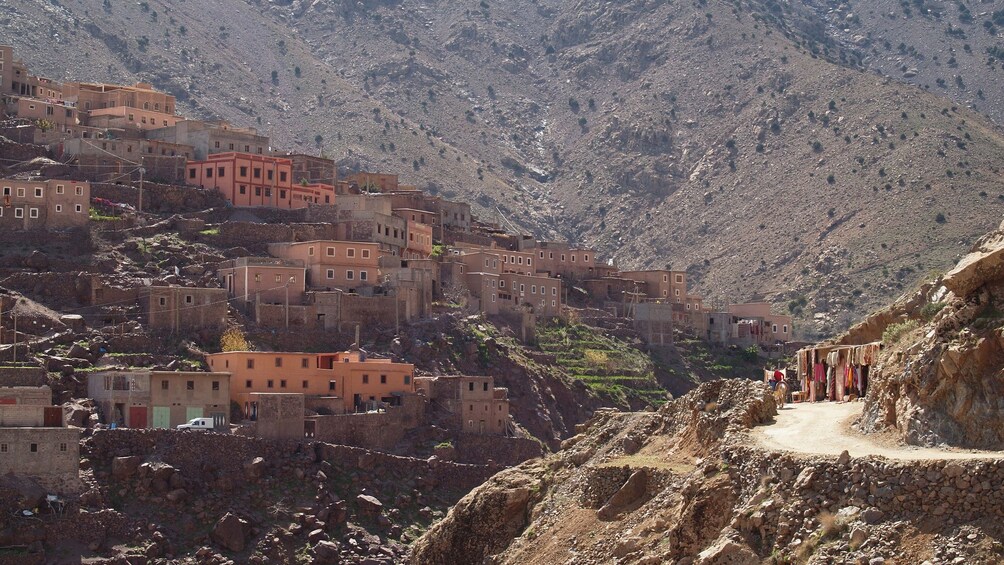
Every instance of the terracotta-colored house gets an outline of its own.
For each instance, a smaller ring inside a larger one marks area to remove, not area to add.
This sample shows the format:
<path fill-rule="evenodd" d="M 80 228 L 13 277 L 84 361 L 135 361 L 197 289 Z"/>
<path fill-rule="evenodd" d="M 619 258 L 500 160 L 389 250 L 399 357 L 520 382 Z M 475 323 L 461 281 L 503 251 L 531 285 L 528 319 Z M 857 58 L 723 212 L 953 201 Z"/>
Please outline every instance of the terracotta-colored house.
<path fill-rule="evenodd" d="M 771 304 L 764 302 L 756 302 L 752 303 L 738 304 L 729 305 L 728 312 L 741 321 L 746 320 L 758 323 L 760 328 L 759 333 L 755 334 L 756 342 L 773 344 L 778 341 L 784 342 L 792 340 L 793 329 L 791 316 L 774 314 L 771 311 Z"/>
<path fill-rule="evenodd" d="M 549 242 L 537 242 L 537 246 L 529 251 L 536 254 L 536 272 L 548 274 L 553 277 L 577 280 L 592 278 L 599 276 L 596 268 L 597 260 L 595 251 L 588 249 L 569 246 L 565 243 Z"/>
<path fill-rule="evenodd" d="M 323 241 L 268 244 L 269 254 L 279 258 L 300 262 L 307 267 L 307 286 L 312 289 L 337 288 L 345 290 L 378 285 L 381 283 L 379 263 L 381 255 L 380 244 L 349 241 Z"/>
<path fill-rule="evenodd" d="M 289 303 L 299 304 L 303 302 L 305 289 L 306 271 L 302 261 L 290 260 L 268 257 L 246 257 L 221 262 L 217 268 L 217 276 L 229 295 L 239 299 L 247 305 L 258 301 L 273 304 L 285 304 L 288 297 Z"/>
<path fill-rule="evenodd" d="M 207 360 L 212 370 L 232 373 L 231 399 L 243 407 L 247 416 L 254 419 L 257 410 L 250 393 L 301 393 L 309 396 L 338 397 L 346 412 L 364 411 L 378 402 L 396 405 L 398 395 L 414 392 L 414 365 L 370 358 L 363 351 L 347 351 L 335 353 L 271 352 L 226 352 L 206 355 Z"/>
<path fill-rule="evenodd" d="M 360 172 L 355 174 L 347 176 L 345 180 L 357 186 L 364 192 L 390 192 L 397 191 L 399 187 L 398 175 L 364 172 Z"/>
<path fill-rule="evenodd" d="M 245 153 L 234 153 L 211 154 L 205 161 L 190 161 L 187 166 L 186 183 L 206 189 L 216 189 L 235 207 L 270 207 L 291 209 L 293 205 L 292 162 L 288 159 Z"/>
<path fill-rule="evenodd" d="M 68 82 L 63 84 L 62 90 L 64 99 L 77 105 L 80 110 L 90 112 L 122 107 L 168 115 L 172 115 L 176 112 L 175 97 L 171 95 L 154 90 L 150 83 L 137 83 L 133 85 L 118 85 L 98 83 Z"/>
<path fill-rule="evenodd" d="M 431 225 L 416 222 L 408 220 L 407 227 L 408 239 L 404 254 L 404 259 L 424 259 L 429 257 L 433 251 L 433 231 Z"/>
<path fill-rule="evenodd" d="M 643 282 L 645 286 L 642 290 L 649 299 L 667 300 L 674 303 L 684 303 L 687 296 L 686 272 L 682 271 L 662 270 L 640 270 L 636 271 L 621 271 L 620 276 L 626 278 Z"/>
<path fill-rule="evenodd" d="M 437 377 L 416 377 L 416 389 L 453 416 L 453 426 L 460 432 L 487 435 L 504 435 L 508 432 L 509 419 L 509 408 L 508 389 L 494 386 L 494 378 L 489 376 L 437 376 Z"/>
<path fill-rule="evenodd" d="M 525 305 L 531 306 L 535 314 L 546 316 L 556 316 L 562 314 L 562 280 L 545 276 L 504 273 L 500 276 L 499 285 L 499 299 L 502 304 L 513 308 Z"/>
<path fill-rule="evenodd" d="M 224 121 L 212 122 L 197 120 L 184 120 L 177 122 L 174 126 L 147 131 L 145 135 L 147 139 L 153 139 L 193 147 L 194 153 L 193 158 L 200 161 L 208 159 L 210 155 L 224 153 L 239 153 L 259 155 L 268 155 L 270 143 L 269 137 L 260 135 L 254 128 L 236 128 Z M 297 177 L 294 182 L 300 182 Z"/>
<path fill-rule="evenodd" d="M 57 179 L 31 181 L 8 179 L 0 179 L 0 230 L 66 229 L 86 226 L 89 220 L 90 184 L 85 181 Z"/>

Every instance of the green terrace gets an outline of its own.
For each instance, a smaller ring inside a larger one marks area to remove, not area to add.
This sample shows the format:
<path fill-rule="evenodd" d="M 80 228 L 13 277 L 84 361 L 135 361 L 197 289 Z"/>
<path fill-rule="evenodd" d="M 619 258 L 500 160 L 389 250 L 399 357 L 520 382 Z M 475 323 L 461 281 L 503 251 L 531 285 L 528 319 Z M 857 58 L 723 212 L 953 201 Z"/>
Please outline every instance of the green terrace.
<path fill-rule="evenodd" d="M 654 372 L 655 367 L 650 357 L 626 341 L 604 335 L 602 330 L 581 324 L 544 323 L 537 326 L 538 345 L 541 350 L 555 356 L 557 365 L 572 377 L 582 381 L 595 392 L 619 405 L 637 408 L 649 404 L 658 405 L 666 401 L 666 392 L 656 380 Z"/>

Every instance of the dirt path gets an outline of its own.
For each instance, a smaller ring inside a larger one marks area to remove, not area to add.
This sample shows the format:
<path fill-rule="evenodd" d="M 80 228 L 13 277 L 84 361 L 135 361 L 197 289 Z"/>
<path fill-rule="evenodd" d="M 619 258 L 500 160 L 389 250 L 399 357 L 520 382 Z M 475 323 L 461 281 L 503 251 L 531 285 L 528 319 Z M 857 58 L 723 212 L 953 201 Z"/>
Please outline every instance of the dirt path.
<path fill-rule="evenodd" d="M 863 406 L 862 402 L 842 403 L 821 402 L 789 404 L 779 411 L 774 423 L 754 428 L 752 434 L 758 445 L 767 449 L 819 455 L 838 455 L 845 450 L 853 457 L 873 455 L 900 460 L 978 459 L 1004 459 L 1004 451 L 991 452 L 916 447 L 896 443 L 888 438 L 857 433 L 850 425 L 851 421 L 862 412 Z"/>

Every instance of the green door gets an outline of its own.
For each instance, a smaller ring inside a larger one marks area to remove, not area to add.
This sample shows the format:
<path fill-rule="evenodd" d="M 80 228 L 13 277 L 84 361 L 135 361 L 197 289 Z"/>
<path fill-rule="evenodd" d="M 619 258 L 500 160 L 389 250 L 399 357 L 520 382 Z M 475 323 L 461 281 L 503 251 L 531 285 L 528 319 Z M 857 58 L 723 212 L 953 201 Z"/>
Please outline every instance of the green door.
<path fill-rule="evenodd" d="M 170 407 L 153 406 L 153 428 L 170 428 Z"/>
<path fill-rule="evenodd" d="M 199 418 L 203 417 L 203 407 L 186 407 L 186 423 L 190 421 L 195 418 Z"/>

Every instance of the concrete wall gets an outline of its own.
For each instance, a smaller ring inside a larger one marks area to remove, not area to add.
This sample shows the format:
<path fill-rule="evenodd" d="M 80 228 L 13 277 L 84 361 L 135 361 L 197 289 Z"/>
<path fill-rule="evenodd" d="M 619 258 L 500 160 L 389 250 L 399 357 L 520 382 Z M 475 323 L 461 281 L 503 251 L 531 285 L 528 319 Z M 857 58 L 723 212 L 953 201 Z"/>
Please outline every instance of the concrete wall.
<path fill-rule="evenodd" d="M 6 449 L 0 458 L 0 475 L 11 473 L 32 478 L 48 489 L 58 492 L 77 492 L 81 486 L 79 482 L 79 450 L 80 430 L 73 428 L 0 428 L 0 452 Z"/>
<path fill-rule="evenodd" d="M 16 386 L 0 388 L 0 405 L 7 405 L 12 404 L 17 405 L 48 406 L 52 406 L 52 392 L 50 386 L 40 386 L 36 387 L 26 386 Z"/>

